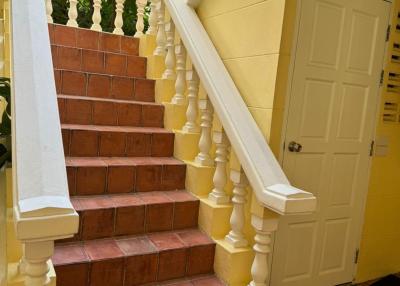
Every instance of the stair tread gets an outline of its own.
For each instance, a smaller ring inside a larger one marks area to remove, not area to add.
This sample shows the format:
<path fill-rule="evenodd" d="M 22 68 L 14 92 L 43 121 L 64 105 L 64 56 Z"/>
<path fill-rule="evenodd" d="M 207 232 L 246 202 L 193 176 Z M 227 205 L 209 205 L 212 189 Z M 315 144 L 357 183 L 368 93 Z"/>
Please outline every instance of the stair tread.
<path fill-rule="evenodd" d="M 175 191 L 164 191 L 142 192 L 143 193 L 138 192 L 126 194 L 111 194 L 91 196 L 75 196 L 71 197 L 71 201 L 74 207 L 77 211 L 81 211 L 99 209 L 104 209 L 125 207 L 157 204 L 164 203 L 168 203 L 189 202 L 198 201 L 198 199 L 188 192 L 184 190 L 177 190 Z"/>
<path fill-rule="evenodd" d="M 55 71 L 61 71 L 70 72 L 87 74 L 92 75 L 96 75 L 108 77 L 114 78 L 112 77 L 130 79 L 143 81 L 147 81 L 151 82 L 155 81 L 154 79 L 150 79 L 145 77 L 129 76 L 123 75 L 117 75 L 102 73 L 91 71 L 83 71 L 74 69 L 62 68 L 54 68 Z"/>
<path fill-rule="evenodd" d="M 138 133 L 157 133 L 172 134 L 173 132 L 161 127 L 150 127 L 122 126 L 118 126 L 96 125 L 73 124 L 61 124 L 61 129 L 80 130 L 90 131 L 111 132 L 115 132 Z"/>
<path fill-rule="evenodd" d="M 97 166 L 132 166 L 155 165 L 185 165 L 185 163 L 173 157 L 65 157 L 66 165 L 68 167 L 74 167 Z"/>
<path fill-rule="evenodd" d="M 120 257 L 126 257 L 154 253 L 158 253 L 169 250 L 187 248 L 206 245 L 212 245 L 216 243 L 199 229 L 185 229 L 172 231 L 146 234 L 138 236 L 128 236 L 75 242 L 55 245 L 55 249 L 52 261 L 55 266 L 64 265 L 110 259 L 114 259 Z"/>
<path fill-rule="evenodd" d="M 57 94 L 58 98 L 67 99 L 75 99 L 80 100 L 95 101 L 108 102 L 117 103 L 136 104 L 143 105 L 160 106 L 164 106 L 160 103 L 150 102 L 131 100 L 128 100 L 112 98 L 91 97 L 85 96 L 66 95 L 62 94 Z"/>

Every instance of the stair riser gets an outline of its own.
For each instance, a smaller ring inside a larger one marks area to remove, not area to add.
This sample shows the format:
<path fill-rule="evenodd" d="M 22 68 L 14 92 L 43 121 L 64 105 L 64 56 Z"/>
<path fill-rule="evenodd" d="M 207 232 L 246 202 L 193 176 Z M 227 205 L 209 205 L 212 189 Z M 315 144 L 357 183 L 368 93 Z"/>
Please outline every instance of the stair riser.
<path fill-rule="evenodd" d="M 57 46 L 53 45 L 52 47 L 53 66 L 57 69 L 62 69 L 78 71 L 89 72 L 119 76 L 124 76 L 138 78 L 146 78 L 146 58 L 103 52 L 69 47 Z"/>
<path fill-rule="evenodd" d="M 137 235 L 154 232 L 163 231 L 177 230 L 197 227 L 199 205 L 199 201 L 188 201 L 186 202 L 173 202 L 157 204 L 140 205 L 112 208 L 88 210 L 78 211 L 81 220 L 79 232 L 71 241 L 84 240 L 89 240 L 128 235 Z"/>
<path fill-rule="evenodd" d="M 59 111 L 61 123 L 72 124 L 97 125 L 118 126 L 147 127 L 163 127 L 164 107 L 159 105 L 152 105 L 129 103 L 120 103 L 99 101 L 67 98 L 58 98 Z"/>
<path fill-rule="evenodd" d="M 174 133 L 167 133 L 113 132 L 85 130 L 78 130 L 62 129 L 62 133 L 65 156 L 80 157 L 96 157 L 100 156 L 105 157 L 122 157 L 126 156 L 133 157 L 144 157 L 148 156 L 157 157 L 169 157 L 173 155 L 174 143 Z"/>
<path fill-rule="evenodd" d="M 121 54 L 137 56 L 139 51 L 139 40 L 135 38 L 107 33 L 101 33 L 85 29 L 81 29 L 73 28 L 62 25 L 57 25 L 49 24 L 49 35 L 51 44 L 63 46 L 87 49 L 108 52 L 119 53 Z"/>
<path fill-rule="evenodd" d="M 117 194 L 139 192 L 161 191 L 180 190 L 185 188 L 186 165 L 152 165 L 130 166 L 114 166 L 92 167 L 81 167 L 67 166 L 67 172 L 69 189 L 70 195 L 78 195 L 83 196 L 92 195 Z"/>
<path fill-rule="evenodd" d="M 175 249 L 141 255 L 129 256 L 98 261 L 94 261 L 77 264 L 54 266 L 57 273 L 57 286 L 68 286 L 72 285 L 79 286 L 104 285 L 112 286 L 135 285 L 140 285 L 158 282 L 190 276 L 202 274 L 209 274 L 213 273 L 213 259 L 209 258 L 214 256 L 215 244 L 210 244 L 179 249 Z M 201 262 L 201 266 L 199 268 L 199 262 Z"/>
<path fill-rule="evenodd" d="M 94 73 L 55 69 L 54 72 L 57 94 L 84 96 L 113 99 L 132 100 L 147 102 L 154 102 L 155 86 L 155 82 L 152 80 L 118 76 L 103 75 Z"/>

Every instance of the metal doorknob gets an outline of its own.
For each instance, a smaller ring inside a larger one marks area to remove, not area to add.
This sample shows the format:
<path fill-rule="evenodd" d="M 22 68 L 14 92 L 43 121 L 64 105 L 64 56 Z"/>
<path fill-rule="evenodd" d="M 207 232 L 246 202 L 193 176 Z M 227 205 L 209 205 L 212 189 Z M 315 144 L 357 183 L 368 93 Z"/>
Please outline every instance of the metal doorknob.
<path fill-rule="evenodd" d="M 291 152 L 301 152 L 302 148 L 302 145 L 296 142 L 292 141 L 291 141 L 288 146 L 288 150 Z"/>

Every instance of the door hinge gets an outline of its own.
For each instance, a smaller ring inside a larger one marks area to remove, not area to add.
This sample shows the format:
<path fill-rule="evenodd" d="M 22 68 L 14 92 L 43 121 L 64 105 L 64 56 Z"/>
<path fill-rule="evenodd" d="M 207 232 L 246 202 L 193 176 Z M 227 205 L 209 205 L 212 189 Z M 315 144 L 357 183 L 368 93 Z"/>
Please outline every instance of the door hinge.
<path fill-rule="evenodd" d="M 382 70 L 381 73 L 380 78 L 380 82 L 379 80 L 380 85 L 382 85 L 384 80 L 384 70 Z"/>
<path fill-rule="evenodd" d="M 357 248 L 355 252 L 354 260 L 354 264 L 357 264 L 358 263 L 359 253 L 359 249 Z"/>
<path fill-rule="evenodd" d="M 374 154 L 374 149 L 375 143 L 374 139 L 371 143 L 370 148 L 370 156 L 372 157 Z"/>
<path fill-rule="evenodd" d="M 391 27 L 391 25 L 388 25 L 386 33 L 386 42 L 388 42 L 390 37 Z"/>

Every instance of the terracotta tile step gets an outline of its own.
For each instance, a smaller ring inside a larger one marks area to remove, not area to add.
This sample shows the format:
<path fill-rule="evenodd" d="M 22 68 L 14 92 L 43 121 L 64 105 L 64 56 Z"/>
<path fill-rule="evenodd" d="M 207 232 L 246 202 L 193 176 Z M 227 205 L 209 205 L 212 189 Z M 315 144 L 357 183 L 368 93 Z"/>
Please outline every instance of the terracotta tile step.
<path fill-rule="evenodd" d="M 174 280 L 172 281 L 167 281 L 157 285 L 168 286 L 222 286 L 227 285 L 223 283 L 223 282 L 213 275 L 197 275 L 199 276 L 187 278 Z"/>
<path fill-rule="evenodd" d="M 211 274 L 213 270 L 215 243 L 199 230 L 194 229 L 175 232 L 158 233 L 141 236 L 80 242 L 64 245 L 57 245 L 52 259 L 57 275 L 57 286 L 103 286 L 141 285 L 202 274 Z M 192 285 L 222 285 L 220 284 L 196 284 Z M 194 281 L 202 279 L 194 279 Z"/>
<path fill-rule="evenodd" d="M 64 25 L 52 24 L 48 24 L 51 44 L 87 49 L 110 52 L 137 56 L 139 52 L 139 39 L 133 37 L 123 36 L 102 32 L 98 32 L 83 28 L 78 28 L 68 27 Z"/>
<path fill-rule="evenodd" d="M 134 127 L 87 125 L 61 124 L 65 155 L 78 157 L 82 156 L 89 157 L 104 156 L 109 157 L 116 156 L 125 157 L 123 156 L 140 157 L 150 156 L 157 157 L 169 157 L 173 155 L 174 145 L 174 133 L 161 128 L 149 127 Z"/>
<path fill-rule="evenodd" d="M 110 158 L 94 157 L 67 157 L 66 161 L 69 189 L 70 195 L 76 195 L 80 196 L 93 195 L 114 194 L 140 192 L 163 191 L 169 191 L 183 189 L 185 188 L 186 165 L 182 162 L 173 158 L 130 157 L 122 158 L 114 157 Z"/>
<path fill-rule="evenodd" d="M 59 69 L 88 72 L 120 76 L 125 76 L 139 78 L 146 78 L 146 58 L 142 57 L 94 50 L 71 47 L 55 45 L 52 45 L 51 48 L 54 68 Z"/>
<path fill-rule="evenodd" d="M 122 76 L 114 76 L 89 72 L 85 72 L 61 69 L 54 69 L 55 82 L 56 86 L 57 94 L 72 95 L 103 98 L 110 98 L 126 100 L 132 100 L 148 102 L 154 102 L 155 86 L 155 81 L 147 79 Z"/>
<path fill-rule="evenodd" d="M 136 127 L 140 126 L 147 127 L 163 127 L 164 106 L 160 104 L 134 101 L 111 99 L 98 98 L 74 96 L 59 95 L 58 100 L 59 110 L 61 123 L 78 124 L 120 126 L 132 126 Z"/>
<path fill-rule="evenodd" d="M 162 231 L 169 231 L 197 227 L 199 204 L 199 200 L 186 191 L 170 191 L 166 192 L 151 192 L 130 194 L 72 197 L 71 201 L 80 216 L 80 228 L 79 232 L 71 241 L 84 240 L 88 240 L 119 236 L 134 235 Z"/>

